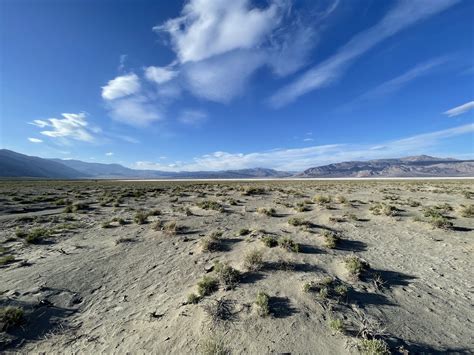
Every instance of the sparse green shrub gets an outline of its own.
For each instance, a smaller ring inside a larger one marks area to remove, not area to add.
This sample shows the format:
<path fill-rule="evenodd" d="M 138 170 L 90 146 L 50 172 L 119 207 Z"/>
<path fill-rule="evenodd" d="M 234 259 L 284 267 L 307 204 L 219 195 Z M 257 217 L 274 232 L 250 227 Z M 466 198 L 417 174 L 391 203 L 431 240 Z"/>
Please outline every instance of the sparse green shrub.
<path fill-rule="evenodd" d="M 11 255 L 7 255 L 0 257 L 0 265 L 5 265 L 11 263 L 15 261 L 15 257 Z"/>
<path fill-rule="evenodd" d="M 199 303 L 199 302 L 201 298 L 200 296 L 194 293 L 192 293 L 188 295 L 187 299 L 187 303 L 190 304 L 195 304 Z"/>
<path fill-rule="evenodd" d="M 24 312 L 22 308 L 16 307 L 0 307 L 0 324 L 2 327 L 1 331 L 6 331 L 12 327 L 21 325 L 24 319 Z"/>
<path fill-rule="evenodd" d="M 148 215 L 143 211 L 137 211 L 133 219 L 135 223 L 140 225 L 143 224 L 147 223 L 147 221 Z"/>
<path fill-rule="evenodd" d="M 348 201 L 346 197 L 341 195 L 338 195 L 336 198 L 336 202 L 342 204 L 346 204 Z"/>
<path fill-rule="evenodd" d="M 469 204 L 471 205 L 461 205 L 460 210 L 460 215 L 463 217 L 469 218 L 473 218 L 474 216 L 474 204 Z"/>
<path fill-rule="evenodd" d="M 299 244 L 298 244 L 288 237 L 282 237 L 278 239 L 278 245 L 282 248 L 288 251 L 295 252 L 299 252 L 300 248 Z"/>
<path fill-rule="evenodd" d="M 359 349 L 362 354 L 373 355 L 386 355 L 390 354 L 390 350 L 387 344 L 384 340 L 380 339 L 362 339 L 360 340 Z"/>
<path fill-rule="evenodd" d="M 197 283 L 198 289 L 198 294 L 201 298 L 202 297 L 209 295 L 216 291 L 218 287 L 218 280 L 213 277 L 209 276 L 205 276 Z"/>
<path fill-rule="evenodd" d="M 263 255 L 262 251 L 258 250 L 254 250 L 249 252 L 244 256 L 244 265 L 247 270 L 252 271 L 257 271 L 261 269 L 263 265 Z"/>
<path fill-rule="evenodd" d="M 226 263 L 222 263 L 217 260 L 214 265 L 214 269 L 216 272 L 220 282 L 224 287 L 226 289 L 230 289 L 235 288 L 239 281 L 241 277 L 241 273 L 239 270 L 235 269 Z"/>
<path fill-rule="evenodd" d="M 289 224 L 293 226 L 306 226 L 308 227 L 312 224 L 308 221 L 304 220 L 300 218 L 295 217 L 291 217 L 288 221 L 288 225 Z"/>
<path fill-rule="evenodd" d="M 198 203 L 197 202 L 197 206 L 203 209 L 208 210 L 213 210 L 221 212 L 224 212 L 224 207 L 219 203 L 215 201 L 212 201 L 208 200 L 206 201 L 202 201 Z"/>
<path fill-rule="evenodd" d="M 261 239 L 264 245 L 271 248 L 276 246 L 277 244 L 278 246 L 278 242 L 276 238 L 272 236 L 266 235 L 267 236 L 263 236 Z"/>
<path fill-rule="evenodd" d="M 376 215 L 395 216 L 397 212 L 397 208 L 395 206 L 384 203 L 379 202 L 371 206 L 369 209 L 374 215 Z"/>
<path fill-rule="evenodd" d="M 261 207 L 257 209 L 257 211 L 258 213 L 263 214 L 270 217 L 275 215 L 276 214 L 276 210 L 273 208 L 265 208 Z"/>
<path fill-rule="evenodd" d="M 222 246 L 221 242 L 222 232 L 218 231 L 214 231 L 209 235 L 201 239 L 201 245 L 202 251 L 207 252 L 211 252 L 218 251 L 220 250 Z"/>
<path fill-rule="evenodd" d="M 237 232 L 238 237 L 239 236 L 244 236 L 249 234 L 252 232 L 249 229 L 243 228 L 241 229 Z"/>
<path fill-rule="evenodd" d="M 313 199 L 315 203 L 316 203 L 320 205 L 327 205 L 332 202 L 330 201 L 332 200 L 330 196 L 316 195 Z"/>
<path fill-rule="evenodd" d="M 366 270 L 369 268 L 369 264 L 355 255 L 350 256 L 346 257 L 345 262 L 346 269 L 348 270 L 349 274 L 355 277 L 358 277 L 361 273 L 361 272 Z"/>
<path fill-rule="evenodd" d="M 254 195 L 258 195 L 265 194 L 266 190 L 264 188 L 247 186 L 248 187 L 243 188 L 243 192 L 242 194 L 247 196 Z"/>
<path fill-rule="evenodd" d="M 342 319 L 333 318 L 329 318 L 329 320 L 328 324 L 333 333 L 340 333 L 344 332 L 344 323 Z"/>
<path fill-rule="evenodd" d="M 339 241 L 339 237 L 334 233 L 328 230 L 324 230 L 322 234 L 324 238 L 324 244 L 326 248 L 332 249 L 336 248 Z"/>
<path fill-rule="evenodd" d="M 267 294 L 260 290 L 257 294 L 255 304 L 257 308 L 257 312 L 260 316 L 264 317 L 269 315 L 270 313 L 270 306 L 269 304 L 270 298 Z"/>
<path fill-rule="evenodd" d="M 203 355 L 228 355 L 231 353 L 230 352 L 227 348 L 223 339 L 219 337 L 210 337 L 202 341 L 200 345 L 200 353 Z"/>
<path fill-rule="evenodd" d="M 449 221 L 446 217 L 440 216 L 442 217 L 432 217 L 429 222 L 432 226 L 436 228 L 448 230 L 453 228 L 453 223 Z"/>

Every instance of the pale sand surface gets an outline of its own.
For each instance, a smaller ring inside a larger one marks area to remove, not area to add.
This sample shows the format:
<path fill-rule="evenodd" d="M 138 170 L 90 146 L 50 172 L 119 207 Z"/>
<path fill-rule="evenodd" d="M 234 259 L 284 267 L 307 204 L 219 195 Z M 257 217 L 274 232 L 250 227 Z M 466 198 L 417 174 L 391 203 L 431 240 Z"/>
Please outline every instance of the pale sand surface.
<path fill-rule="evenodd" d="M 15 261 L 0 267 L 0 306 L 19 306 L 26 311 L 22 323 L 0 333 L 0 349 L 7 352 L 106 353 L 198 353 L 206 339 L 221 339 L 231 354 L 359 354 L 361 319 L 379 323 L 371 333 L 387 342 L 393 352 L 408 350 L 412 353 L 458 352 L 471 354 L 474 350 L 473 266 L 474 218 L 461 216 L 462 206 L 473 205 L 474 189 L 471 181 L 363 181 L 156 182 L 0 182 L 0 246 L 4 248 L 1 255 L 14 255 Z M 216 259 L 242 271 L 241 281 L 232 289 L 219 288 L 216 292 L 202 298 L 198 304 L 187 304 L 188 294 L 197 292 L 197 283 L 205 276 L 216 276 L 211 267 Z M 329 276 L 350 290 L 343 298 L 323 297 L 317 292 L 303 292 L 303 285 Z M 264 236 L 290 237 L 301 246 L 298 253 L 287 251 L 278 246 L 269 249 L 261 240 Z M 217 300 L 228 300 L 230 319 L 214 322 L 204 308 Z M 454 225 L 451 229 L 434 228 L 422 210 L 433 205 Z M 50 229 L 52 234 L 38 244 L 29 244 L 16 235 L 16 230 L 30 232 L 37 227 Z M 357 277 L 350 276 L 345 266 L 345 257 L 355 255 L 370 263 L 370 268 Z M 221 251 L 203 253 L 200 240 L 214 231 L 222 231 Z M 264 263 L 261 271 L 249 272 L 244 265 L 244 255 L 253 250 L 262 250 Z M 80 213 L 63 213 L 64 207 L 55 204 L 61 198 L 87 203 L 90 208 Z M 260 290 L 270 295 L 270 316 L 260 317 L 255 306 L 256 295 Z M 382 201 L 399 209 L 394 216 L 374 215 L 369 208 Z M 306 203 L 308 211 L 297 212 L 297 203 L 312 200 L 315 195 L 332 196 L 330 204 Z M 148 217 L 146 224 L 137 224 L 132 220 L 140 208 L 147 212 L 158 208 L 162 214 Z M 326 248 L 323 234 L 326 229 L 337 233 L 341 238 L 336 249 Z M 183 230 L 174 235 L 154 227 L 158 220 L 165 224 L 174 220 Z M 344 320 L 344 331 L 335 335 L 328 325 L 329 318 Z M 217 201 L 224 211 L 206 210 L 196 206 L 199 201 Z M 296 227 L 287 223 L 292 216 L 311 222 L 310 227 Z M 243 192 L 248 186 L 266 189 L 263 194 L 247 195 Z M 128 224 L 112 223 L 109 229 L 101 225 L 115 217 L 123 218 Z M 275 215 L 270 217 L 256 211 L 260 207 L 276 209 Z M 239 236 L 237 232 L 243 228 L 251 229 L 251 235 Z M 377 274 L 385 281 L 380 288 L 373 282 Z M 348 203 L 337 202 L 335 196 L 346 196 Z"/>

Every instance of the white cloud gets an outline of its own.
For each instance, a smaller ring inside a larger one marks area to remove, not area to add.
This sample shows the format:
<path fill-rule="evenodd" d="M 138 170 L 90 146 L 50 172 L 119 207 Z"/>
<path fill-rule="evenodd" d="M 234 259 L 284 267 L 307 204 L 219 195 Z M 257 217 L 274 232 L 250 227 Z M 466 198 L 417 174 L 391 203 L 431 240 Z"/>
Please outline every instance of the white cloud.
<path fill-rule="evenodd" d="M 471 101 L 464 104 L 451 109 L 443 113 L 449 117 L 452 117 L 460 115 L 474 109 L 474 101 Z"/>
<path fill-rule="evenodd" d="M 154 30 L 159 32 L 164 31 L 170 35 L 173 47 L 181 63 L 193 61 L 198 61 L 238 49 L 249 49 L 256 46 L 279 24 L 283 11 L 289 7 L 289 1 L 272 1 L 268 7 L 263 9 L 257 8 L 250 8 L 249 0 L 191 0 L 184 6 L 181 17 L 169 20 L 162 25 L 154 27 Z"/>
<path fill-rule="evenodd" d="M 183 69 L 187 89 L 192 92 L 195 96 L 216 102 L 225 103 L 242 94 L 250 77 L 264 62 L 265 58 L 260 52 L 250 51 L 238 51 L 211 58 L 203 61 L 186 64 Z"/>
<path fill-rule="evenodd" d="M 112 156 L 115 154 L 112 152 L 108 152 L 104 154 L 107 156 Z"/>
<path fill-rule="evenodd" d="M 303 141 L 306 142 L 314 141 L 314 139 L 312 138 L 304 138 Z"/>
<path fill-rule="evenodd" d="M 32 122 L 41 128 L 47 127 L 50 129 L 39 132 L 44 135 L 53 138 L 68 138 L 76 140 L 89 142 L 93 141 L 96 133 L 100 132 L 100 128 L 89 126 L 89 125 L 86 119 L 87 115 L 83 113 L 76 114 L 72 113 L 62 113 L 63 119 L 53 118 L 45 120 L 36 120 Z"/>
<path fill-rule="evenodd" d="M 33 143 L 43 143 L 43 140 L 36 138 L 28 138 L 29 141 Z"/>
<path fill-rule="evenodd" d="M 167 171 L 187 171 L 241 169 L 247 168 L 264 167 L 282 170 L 299 171 L 307 168 L 331 163 L 355 160 L 362 160 L 399 157 L 409 155 L 426 153 L 437 146 L 442 140 L 474 132 L 474 123 L 448 129 L 422 134 L 396 140 L 386 141 L 376 145 L 342 144 L 333 144 L 290 149 L 276 149 L 268 151 L 243 154 L 241 153 L 216 152 L 197 157 L 188 163 L 179 161 L 169 164 L 149 162 L 135 162 L 135 167 L 139 169 L 151 169 Z"/>
<path fill-rule="evenodd" d="M 293 101 L 299 97 L 313 90 L 329 85 L 339 78 L 350 63 L 382 41 L 402 30 L 418 22 L 444 10 L 457 2 L 459 0 L 414 0 L 410 1 L 401 1 L 392 9 L 387 13 L 383 19 L 374 26 L 360 33 L 354 37 L 334 55 L 306 72 L 290 84 L 277 91 L 269 100 L 270 105 L 276 108 L 283 106 Z"/>
<path fill-rule="evenodd" d="M 178 75 L 178 72 L 167 67 L 159 67 L 151 66 L 146 68 L 145 69 L 145 77 L 150 81 L 160 84 L 167 82 L 174 78 Z"/>
<path fill-rule="evenodd" d="M 197 125 L 202 123 L 206 120 L 208 116 L 206 112 L 198 110 L 184 110 L 179 114 L 178 119 L 181 123 L 182 123 L 190 125 Z"/>
<path fill-rule="evenodd" d="M 162 120 L 162 115 L 158 107 L 146 97 L 142 96 L 133 96 L 111 101 L 107 103 L 111 117 L 118 121 L 120 121 L 135 126 L 145 126 L 154 121 Z"/>
<path fill-rule="evenodd" d="M 133 73 L 117 77 L 109 81 L 106 86 L 102 87 L 102 97 L 107 100 L 113 100 L 137 93 L 140 89 L 140 83 L 139 79 L 137 75 Z"/>
<path fill-rule="evenodd" d="M 47 122 L 43 120 L 38 120 L 39 119 L 35 120 L 31 121 L 33 122 L 29 122 L 29 124 L 34 125 L 41 128 L 48 126 L 48 122 Z"/>

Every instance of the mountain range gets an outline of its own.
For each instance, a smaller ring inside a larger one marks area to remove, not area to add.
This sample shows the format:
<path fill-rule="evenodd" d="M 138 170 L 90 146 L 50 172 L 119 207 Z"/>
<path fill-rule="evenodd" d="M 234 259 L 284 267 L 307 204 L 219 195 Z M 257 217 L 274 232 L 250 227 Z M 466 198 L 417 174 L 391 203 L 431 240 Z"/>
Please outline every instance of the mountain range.
<path fill-rule="evenodd" d="M 216 171 L 171 172 L 152 170 L 140 170 L 128 168 L 118 164 L 89 163 L 78 160 L 46 159 L 22 154 L 10 150 L 0 149 L 0 177 L 5 178 L 77 179 L 228 179 L 265 178 L 333 178 L 352 177 L 356 178 L 373 177 L 474 177 L 474 160 L 461 160 L 449 158 L 440 158 L 424 155 L 393 159 L 383 159 L 364 161 L 352 161 L 332 164 L 310 168 L 298 173 L 262 168 Z"/>

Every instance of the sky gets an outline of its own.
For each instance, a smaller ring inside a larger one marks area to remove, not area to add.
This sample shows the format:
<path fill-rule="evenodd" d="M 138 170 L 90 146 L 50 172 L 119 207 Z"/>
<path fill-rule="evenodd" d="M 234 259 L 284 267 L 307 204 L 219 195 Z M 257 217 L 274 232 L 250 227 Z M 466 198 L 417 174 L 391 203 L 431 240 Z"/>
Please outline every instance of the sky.
<path fill-rule="evenodd" d="M 467 159 L 474 159 L 474 0 L 196 0 L 182 1 L 148 0 L 0 0 L 0 147 L 35 156 L 121 164 L 132 168 L 178 171 L 241 169 L 260 167 L 294 171 L 336 162 L 398 157 L 422 154 Z"/>

